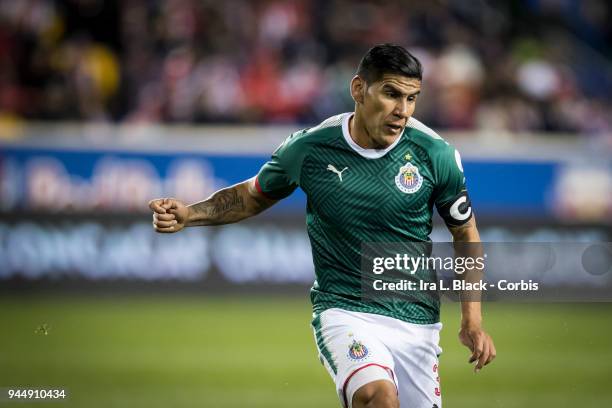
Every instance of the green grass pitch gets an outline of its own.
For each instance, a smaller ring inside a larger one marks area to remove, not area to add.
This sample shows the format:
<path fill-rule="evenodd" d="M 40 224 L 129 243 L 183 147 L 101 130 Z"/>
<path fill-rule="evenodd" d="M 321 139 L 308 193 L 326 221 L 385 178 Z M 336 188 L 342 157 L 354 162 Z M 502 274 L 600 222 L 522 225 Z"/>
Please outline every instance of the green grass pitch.
<path fill-rule="evenodd" d="M 310 309 L 305 296 L 301 299 L 277 298 L 208 298 L 204 296 L 124 296 L 120 297 L 50 296 L 1 296 L 0 301 L 0 387 L 59 387 L 68 389 L 69 399 L 61 402 L 13 403 L 0 400 L 0 406 L 32 407 L 210 407 L 214 408 L 247 407 L 312 408 L 339 407 L 331 380 L 318 361 L 310 326 Z M 467 362 L 469 354 L 456 340 L 459 304 L 450 303 L 443 306 L 442 356 L 440 365 L 444 406 L 453 408 L 504 407 L 612 407 L 612 387 L 608 387 L 612 374 L 612 304 L 486 304 L 485 326 L 495 338 L 499 357 L 492 365 L 475 375 Z M 48 324 L 48 334 L 36 328 Z"/>

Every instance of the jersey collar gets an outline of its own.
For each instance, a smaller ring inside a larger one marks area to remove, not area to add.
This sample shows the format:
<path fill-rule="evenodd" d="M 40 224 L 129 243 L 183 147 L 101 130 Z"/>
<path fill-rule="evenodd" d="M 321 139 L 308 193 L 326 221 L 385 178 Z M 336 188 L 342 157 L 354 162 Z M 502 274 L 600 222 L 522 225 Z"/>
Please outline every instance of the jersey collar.
<path fill-rule="evenodd" d="M 405 130 L 400 135 L 391 145 L 384 149 L 367 149 L 360 146 L 354 141 L 350 135 L 349 130 L 349 121 L 353 114 L 354 113 L 346 113 L 342 121 L 342 132 L 345 140 L 350 147 L 357 153 L 363 157 L 370 159 L 375 159 L 383 157 L 397 145 L 402 137 Z"/>

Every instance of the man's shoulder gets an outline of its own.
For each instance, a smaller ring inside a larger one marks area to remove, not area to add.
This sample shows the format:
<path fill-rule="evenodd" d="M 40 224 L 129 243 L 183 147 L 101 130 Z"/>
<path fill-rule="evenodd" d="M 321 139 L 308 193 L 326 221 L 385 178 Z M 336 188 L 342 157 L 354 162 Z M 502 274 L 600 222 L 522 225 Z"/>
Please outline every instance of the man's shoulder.
<path fill-rule="evenodd" d="M 343 113 L 329 118 L 314 127 L 306 128 L 295 132 L 285 139 L 281 144 L 273 153 L 280 158 L 289 158 L 297 163 L 301 163 L 304 158 L 316 147 L 335 146 L 342 137 L 342 132 L 343 120 L 347 114 Z"/>
<path fill-rule="evenodd" d="M 408 121 L 406 128 L 409 140 L 419 146 L 432 158 L 438 158 L 443 157 L 450 152 L 454 152 L 455 148 L 436 132 L 420 121 L 413 117 L 411 117 Z"/>
<path fill-rule="evenodd" d="M 300 130 L 292 134 L 287 140 L 288 143 L 300 145 L 302 147 L 306 145 L 321 143 L 332 140 L 342 136 L 342 131 L 343 121 L 348 114 L 349 113 L 343 113 L 328 118 L 317 125 L 312 127 Z"/>
<path fill-rule="evenodd" d="M 449 143 L 436 132 L 422 122 L 411 116 L 406 125 L 411 140 L 425 147 L 434 149 L 437 148 L 441 148 Z"/>
<path fill-rule="evenodd" d="M 306 133 L 310 135 L 317 135 L 341 132 L 342 130 L 343 122 L 350 113 L 341 113 L 330 117 L 324 120 L 316 126 L 302 130 Z"/>

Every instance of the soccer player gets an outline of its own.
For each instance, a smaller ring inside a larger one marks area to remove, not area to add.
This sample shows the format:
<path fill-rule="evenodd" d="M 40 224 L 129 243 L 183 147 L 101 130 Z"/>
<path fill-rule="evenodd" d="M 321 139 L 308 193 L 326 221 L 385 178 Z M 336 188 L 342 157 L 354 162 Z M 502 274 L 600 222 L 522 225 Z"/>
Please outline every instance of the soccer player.
<path fill-rule="evenodd" d="M 280 145 L 255 177 L 217 192 L 205 200 L 188 206 L 174 198 L 161 198 L 150 201 L 155 231 L 172 234 L 188 226 L 203 226 L 233 223 L 258 214 L 289 195 L 299 186 L 307 195 L 307 228 L 311 244 L 316 277 L 311 293 L 313 308 L 313 327 L 320 360 L 333 378 L 340 401 L 344 407 L 401 407 L 433 408 L 441 406 L 438 366 L 439 346 L 439 300 L 435 297 L 424 297 L 412 302 L 388 298 L 366 302 L 361 296 L 361 244 L 365 242 L 428 242 L 432 227 L 432 216 L 434 204 L 456 242 L 480 242 L 479 235 L 467 192 L 459 153 L 432 130 L 412 117 L 421 87 L 422 69 L 420 62 L 400 45 L 383 44 L 371 48 L 363 58 L 349 85 L 356 110 L 329 118 L 317 126 L 294 133 Z M 492 339 L 482 328 L 480 302 L 463 300 L 461 305 L 462 317 L 459 340 L 471 350 L 470 363 L 474 362 L 476 372 L 492 361 L 496 353 Z"/>

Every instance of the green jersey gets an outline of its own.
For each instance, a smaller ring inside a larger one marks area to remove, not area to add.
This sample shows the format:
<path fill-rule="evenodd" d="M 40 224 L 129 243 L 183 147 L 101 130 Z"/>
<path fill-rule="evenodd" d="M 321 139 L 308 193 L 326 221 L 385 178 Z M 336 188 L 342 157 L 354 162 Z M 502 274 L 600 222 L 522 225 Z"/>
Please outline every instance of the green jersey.
<path fill-rule="evenodd" d="M 432 227 L 432 217 L 434 204 L 447 224 L 453 226 L 467 222 L 472 214 L 459 154 L 455 149 L 430 129 L 414 118 L 410 118 L 401 136 L 389 147 L 379 150 L 362 148 L 353 141 L 348 131 L 351 112 L 329 118 L 317 126 L 294 133 L 280 145 L 260 171 L 256 180 L 259 191 L 270 198 L 280 199 L 289 195 L 299 186 L 307 195 L 307 229 L 311 243 L 316 279 L 310 292 L 315 314 L 331 308 L 385 315 L 412 323 L 429 324 L 439 321 L 439 297 L 424 296 L 410 302 L 399 299 L 384 299 L 372 302 L 364 302 L 361 296 L 361 252 L 363 243 L 400 242 L 428 242 Z"/>

